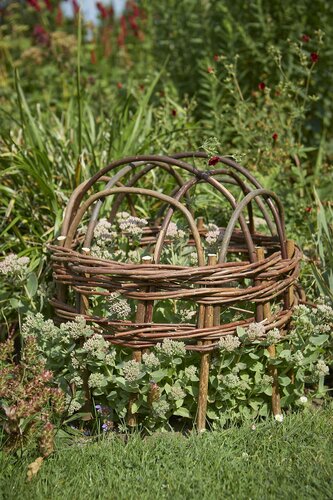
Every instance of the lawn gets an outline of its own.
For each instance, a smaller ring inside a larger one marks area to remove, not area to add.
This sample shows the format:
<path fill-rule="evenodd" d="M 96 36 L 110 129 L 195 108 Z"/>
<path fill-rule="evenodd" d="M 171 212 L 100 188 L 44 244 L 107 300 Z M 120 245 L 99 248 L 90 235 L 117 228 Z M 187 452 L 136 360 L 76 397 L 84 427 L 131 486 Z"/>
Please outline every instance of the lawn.
<path fill-rule="evenodd" d="M 75 443 L 58 451 L 45 462 L 37 476 L 30 482 L 26 482 L 27 460 L 17 460 L 3 455 L 0 461 L 1 469 L 0 490 L 4 499 L 81 499 L 153 499 L 157 498 L 176 499 L 219 499 L 223 498 L 252 499 L 327 499 L 332 498 L 333 486 L 332 470 L 333 462 L 333 407 L 323 410 L 306 410 L 302 413 L 287 416 L 282 423 L 271 421 L 257 424 L 255 431 L 248 425 L 219 432 L 208 432 L 199 436 L 194 434 L 187 437 L 177 433 L 157 434 L 143 439 L 137 435 L 129 436 L 127 442 L 116 436 L 94 443 Z"/>

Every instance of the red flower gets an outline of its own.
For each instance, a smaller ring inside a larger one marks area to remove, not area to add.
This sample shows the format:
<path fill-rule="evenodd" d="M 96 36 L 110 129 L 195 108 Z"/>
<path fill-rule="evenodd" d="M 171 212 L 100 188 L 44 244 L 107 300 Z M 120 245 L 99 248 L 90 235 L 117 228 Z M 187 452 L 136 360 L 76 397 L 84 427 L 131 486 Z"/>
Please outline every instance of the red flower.
<path fill-rule="evenodd" d="M 134 16 L 129 16 L 128 21 L 133 31 L 135 36 L 138 36 L 138 32 L 139 28 Z"/>
<path fill-rule="evenodd" d="M 57 10 L 56 19 L 56 23 L 58 26 L 62 24 L 63 20 L 63 13 L 61 8 L 60 5 L 58 5 Z"/>
<path fill-rule="evenodd" d="M 210 66 L 208 67 L 207 68 L 207 72 L 211 74 L 212 73 L 214 73 L 214 68 Z"/>
<path fill-rule="evenodd" d="M 275 131 L 272 136 L 273 141 L 276 142 L 278 138 L 278 135 Z"/>
<path fill-rule="evenodd" d="M 263 82 L 259 82 L 258 87 L 259 90 L 263 91 L 266 87 L 265 83 Z"/>
<path fill-rule="evenodd" d="M 171 112 L 172 116 L 176 117 L 175 116 L 177 115 L 177 111 L 174 109 L 172 109 Z"/>
<path fill-rule="evenodd" d="M 107 9 L 103 4 L 102 2 L 96 2 L 96 6 L 99 12 L 102 19 L 107 19 L 109 14 Z"/>
<path fill-rule="evenodd" d="M 301 38 L 303 42 L 308 43 L 310 40 L 310 36 L 309 36 L 305 34 L 303 34 Z"/>
<path fill-rule="evenodd" d="M 33 35 L 35 39 L 38 44 L 47 46 L 48 45 L 50 41 L 50 37 L 48 32 L 40 25 L 35 25 L 33 31 Z"/>
<path fill-rule="evenodd" d="M 305 210 L 308 214 L 309 213 L 312 211 L 312 207 L 306 207 Z"/>
<path fill-rule="evenodd" d="M 123 84 L 120 82 L 118 82 L 117 85 L 118 89 L 122 89 L 123 88 Z"/>
<path fill-rule="evenodd" d="M 72 5 L 75 16 L 76 15 L 79 13 L 80 7 L 77 0 L 72 0 Z"/>
<path fill-rule="evenodd" d="M 310 58 L 312 62 L 313 63 L 317 63 L 319 59 L 319 57 L 318 53 L 314 52 L 310 54 Z"/>
<path fill-rule="evenodd" d="M 122 15 L 120 21 L 120 32 L 118 36 L 117 42 L 120 47 L 124 46 L 125 44 L 125 42 L 127 31 L 126 19 L 124 15 Z"/>
<path fill-rule="evenodd" d="M 214 61 L 218 62 L 219 60 L 219 56 L 220 55 L 216 54 L 214 56 Z"/>
<path fill-rule="evenodd" d="M 47 9 L 51 12 L 53 10 L 53 6 L 51 0 L 44 0 L 45 5 Z"/>
<path fill-rule="evenodd" d="M 139 17 L 140 15 L 140 10 L 136 2 L 132 1 L 131 1 L 127 3 L 127 8 L 132 10 L 134 18 L 135 17 Z"/>
<path fill-rule="evenodd" d="M 41 9 L 41 8 L 37 0 L 27 0 L 27 3 L 33 8 L 37 11 L 40 11 Z"/>
<path fill-rule="evenodd" d="M 208 165 L 213 166 L 217 164 L 220 160 L 221 159 L 217 156 L 214 156 L 210 158 L 208 162 Z"/>

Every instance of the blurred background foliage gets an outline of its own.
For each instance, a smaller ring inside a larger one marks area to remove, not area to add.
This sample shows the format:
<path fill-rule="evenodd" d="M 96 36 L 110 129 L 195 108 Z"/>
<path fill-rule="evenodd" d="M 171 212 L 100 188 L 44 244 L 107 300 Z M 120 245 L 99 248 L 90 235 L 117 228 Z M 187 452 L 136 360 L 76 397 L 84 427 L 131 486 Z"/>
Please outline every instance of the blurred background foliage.
<path fill-rule="evenodd" d="M 172 152 L 186 150 L 204 149 L 212 154 L 231 155 L 253 172 L 265 186 L 277 191 L 285 205 L 288 231 L 304 249 L 306 256 L 303 280 L 310 294 L 324 289 L 332 294 L 332 165 L 333 145 L 332 124 L 333 102 L 333 4 L 324 0 L 306 0 L 299 2 L 256 0 L 245 2 L 226 0 L 156 0 L 128 1 L 122 16 L 116 17 L 110 4 L 98 2 L 99 22 L 94 25 L 81 19 L 77 2 L 72 0 L 73 19 L 65 18 L 58 0 L 3 1 L 0 13 L 0 120 L 0 198 L 0 252 L 2 256 L 12 252 L 30 257 L 32 269 L 43 286 L 49 281 L 45 245 L 58 234 L 64 206 L 72 190 L 82 181 L 114 159 L 131 154 Z M 166 179 L 158 178 L 153 181 L 160 186 Z"/>

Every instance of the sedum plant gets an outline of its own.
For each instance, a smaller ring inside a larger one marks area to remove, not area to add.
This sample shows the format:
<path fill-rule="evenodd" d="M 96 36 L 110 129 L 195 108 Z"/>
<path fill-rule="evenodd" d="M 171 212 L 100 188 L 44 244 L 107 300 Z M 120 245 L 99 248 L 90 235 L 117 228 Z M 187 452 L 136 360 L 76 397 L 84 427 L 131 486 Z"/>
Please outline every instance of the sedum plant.
<path fill-rule="evenodd" d="M 116 427 L 123 429 L 130 412 L 137 415 L 139 424 L 149 430 L 166 429 L 173 425 L 190 425 L 195 418 L 199 379 L 198 375 L 199 355 L 187 350 L 184 343 L 166 339 L 144 354 L 140 362 L 132 358 L 132 353 L 128 350 L 112 346 L 81 317 L 77 317 L 76 321 L 64 323 L 58 326 L 38 314 L 27 318 L 23 328 L 24 337 L 34 337 L 48 369 L 52 369 L 60 386 L 67 391 L 67 413 L 72 414 L 87 407 L 87 398 L 91 398 L 90 412 L 97 417 L 102 431 L 106 432 Z M 271 367 L 277 368 L 282 411 L 289 411 L 309 403 L 313 399 L 323 398 L 327 391 L 325 381 L 332 359 L 333 309 L 325 303 L 320 303 L 313 307 L 301 305 L 295 309 L 290 332 L 284 337 L 276 328 L 270 332 L 267 338 L 263 336 L 264 330 L 262 323 L 253 323 L 246 329 L 239 328 L 237 336 L 226 335 L 220 339 L 217 350 L 213 352 L 210 372 L 207 416 L 213 427 L 220 427 L 230 423 L 270 416 L 271 410 L 272 379 Z M 274 343 L 276 350 L 275 358 L 271 358 L 268 347 Z"/>

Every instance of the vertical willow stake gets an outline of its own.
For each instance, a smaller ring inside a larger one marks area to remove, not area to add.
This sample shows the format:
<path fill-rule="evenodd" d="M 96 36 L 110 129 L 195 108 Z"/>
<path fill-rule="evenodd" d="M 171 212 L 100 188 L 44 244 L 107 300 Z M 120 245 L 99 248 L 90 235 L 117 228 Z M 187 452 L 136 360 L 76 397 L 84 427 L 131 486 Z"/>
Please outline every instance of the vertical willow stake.
<path fill-rule="evenodd" d="M 273 415 L 281 414 L 281 409 L 279 388 L 278 381 L 278 372 L 276 367 L 270 364 L 269 369 L 269 373 L 273 380 L 272 385 L 272 407 Z M 261 321 L 264 319 L 271 319 L 271 308 L 269 302 L 266 302 L 262 305 L 258 305 L 259 311 L 259 316 L 262 316 Z M 256 250 L 258 261 L 261 261 L 265 259 L 264 248 L 260 247 L 257 247 Z M 276 356 L 276 349 L 274 343 L 267 348 L 270 358 L 274 359 Z"/>
<path fill-rule="evenodd" d="M 198 403 L 197 420 L 197 430 L 200 432 L 205 430 L 206 424 L 207 403 L 208 397 L 209 372 L 210 364 L 210 352 L 203 352 L 201 356 L 199 387 Z M 205 307 L 204 328 L 211 328 L 214 324 L 214 306 L 210 305 Z M 217 258 L 216 254 L 208 254 L 208 265 L 211 266 L 217 264 Z M 211 343 L 210 339 L 202 342 L 202 345 L 208 345 Z"/>
<path fill-rule="evenodd" d="M 135 323 L 144 323 L 148 315 L 152 314 L 152 306 L 151 301 L 147 303 L 147 301 L 142 300 L 138 301 L 136 314 Z M 133 403 L 137 400 L 137 394 L 135 393 L 130 395 L 128 406 L 127 422 L 129 426 L 134 427 L 137 425 L 137 414 L 132 412 L 132 407 Z M 141 349 L 137 349 L 133 351 L 132 357 L 135 362 L 141 363 L 142 357 L 142 353 Z M 152 256 L 143 256 L 141 263 L 148 262 L 152 261 Z"/>
<path fill-rule="evenodd" d="M 293 256 L 295 251 L 295 244 L 293 240 L 287 240 L 286 244 L 287 248 L 287 255 L 290 260 Z M 294 286 L 292 285 L 291 284 L 288 290 L 288 305 L 289 307 L 293 307 L 294 302 L 295 298 L 294 293 Z M 295 382 L 295 374 L 293 368 L 288 375 L 290 376 L 291 382 L 293 385 Z"/>

